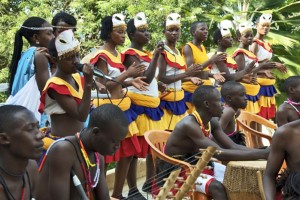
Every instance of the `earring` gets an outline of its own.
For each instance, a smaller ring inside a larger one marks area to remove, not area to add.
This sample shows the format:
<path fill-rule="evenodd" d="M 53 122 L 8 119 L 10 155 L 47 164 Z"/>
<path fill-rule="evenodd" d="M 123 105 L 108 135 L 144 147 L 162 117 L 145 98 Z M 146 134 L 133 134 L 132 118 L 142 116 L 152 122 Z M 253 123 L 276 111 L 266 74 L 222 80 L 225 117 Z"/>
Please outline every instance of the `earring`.
<path fill-rule="evenodd" d="M 38 41 L 36 41 L 37 46 L 39 44 L 41 43 Z"/>

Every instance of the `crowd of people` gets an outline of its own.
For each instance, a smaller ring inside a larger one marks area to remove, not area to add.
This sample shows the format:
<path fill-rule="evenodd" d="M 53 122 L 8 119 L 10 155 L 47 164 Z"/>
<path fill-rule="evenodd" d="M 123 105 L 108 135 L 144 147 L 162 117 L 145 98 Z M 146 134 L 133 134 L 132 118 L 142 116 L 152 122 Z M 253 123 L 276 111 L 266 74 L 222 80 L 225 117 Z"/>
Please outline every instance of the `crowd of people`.
<path fill-rule="evenodd" d="M 190 29 L 192 40 L 177 50 L 177 44 L 181 31 L 180 14 L 172 13 L 167 16 L 163 29 L 164 41 L 159 41 L 152 52 L 144 50 L 150 39 L 147 19 L 144 13 L 139 13 L 126 23 L 124 14 L 116 14 L 103 18 L 101 23 L 100 38 L 103 42 L 103 46 L 80 58 L 80 44 L 75 35 L 77 20 L 69 13 L 61 12 L 53 17 L 52 24 L 39 17 L 30 17 L 22 25 L 15 35 L 14 51 L 10 68 L 9 97 L 5 105 L 0 107 L 0 189 L 0 199 L 95 199 L 104 200 L 112 198 L 118 199 L 139 200 L 146 199 L 137 188 L 137 162 L 139 158 L 146 158 L 146 180 L 142 188 L 144 192 L 155 193 L 156 172 L 172 170 L 172 164 L 161 162 L 155 170 L 149 146 L 144 137 L 145 132 L 152 130 L 167 130 L 172 132 L 163 152 L 172 157 L 194 163 L 200 149 L 214 146 L 222 152 L 214 156 L 221 161 L 235 161 L 268 159 L 264 182 L 265 193 L 268 200 L 274 200 L 277 191 L 279 198 L 300 199 L 299 184 L 299 167 L 297 153 L 300 100 L 299 93 L 300 76 L 289 77 L 285 82 L 285 89 L 289 98 L 279 107 L 276 116 L 276 107 L 273 68 L 285 74 L 288 68 L 282 63 L 272 62 L 272 47 L 265 39 L 273 20 L 271 14 L 262 14 L 256 21 L 256 35 L 254 36 L 251 24 L 247 21 L 237 25 L 229 20 L 222 21 L 214 32 L 213 37 L 218 49 L 212 56 L 208 56 L 203 42 L 208 38 L 208 28 L 205 22 L 197 21 L 191 24 Z M 268 120 L 275 120 L 279 127 L 274 136 L 271 148 L 261 149 L 247 149 L 243 133 L 236 130 L 236 119 L 242 109 L 261 116 Z M 223 182 L 226 165 L 210 162 L 210 169 L 197 179 L 196 190 L 216 199 L 224 200 L 228 198 Z M 114 187 L 110 195 L 105 180 L 108 164 L 116 161 Z M 233 45 L 233 30 L 240 44 L 231 56 L 225 51 Z M 117 52 L 117 46 L 125 44 L 126 32 L 130 42 L 129 47 L 122 52 Z M 278 177 L 279 171 L 284 160 L 287 162 L 287 169 Z M 28 41 L 30 47 L 22 53 L 23 37 Z M 126 180 L 129 188 L 127 197 L 123 197 L 123 188 Z M 96 91 L 97 96 L 92 96 L 92 90 Z"/>

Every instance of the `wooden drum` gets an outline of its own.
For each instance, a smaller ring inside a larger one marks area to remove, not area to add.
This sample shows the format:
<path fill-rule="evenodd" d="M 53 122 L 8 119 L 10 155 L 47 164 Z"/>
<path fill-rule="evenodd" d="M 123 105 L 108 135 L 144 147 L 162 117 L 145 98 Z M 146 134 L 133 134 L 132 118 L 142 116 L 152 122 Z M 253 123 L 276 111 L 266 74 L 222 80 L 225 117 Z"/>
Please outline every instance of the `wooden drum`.
<path fill-rule="evenodd" d="M 261 171 L 263 175 L 266 167 L 267 161 L 230 161 L 227 165 L 224 177 L 224 181 L 223 183 L 226 188 L 228 197 L 231 200 L 261 200 L 260 192 L 259 189 L 257 176 L 256 172 Z"/>

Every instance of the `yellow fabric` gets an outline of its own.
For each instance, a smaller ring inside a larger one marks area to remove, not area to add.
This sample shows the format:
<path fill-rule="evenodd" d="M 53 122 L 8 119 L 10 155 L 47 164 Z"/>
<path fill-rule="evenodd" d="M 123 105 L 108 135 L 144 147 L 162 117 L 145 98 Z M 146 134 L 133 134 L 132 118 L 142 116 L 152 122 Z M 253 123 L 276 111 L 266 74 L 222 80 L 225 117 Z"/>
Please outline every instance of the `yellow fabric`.
<path fill-rule="evenodd" d="M 129 109 L 131 105 L 131 101 L 129 97 L 125 97 L 121 103 L 120 104 L 121 99 L 111 99 L 111 100 L 113 104 L 118 106 L 122 111 L 125 111 Z M 135 135 L 139 134 L 139 130 L 135 121 L 133 121 L 128 125 L 129 132 L 126 137 L 127 138 L 132 136 Z M 98 99 L 94 99 L 93 102 L 96 107 L 97 107 L 104 104 L 111 104 L 110 100 L 108 99 L 99 99 L 99 105 L 98 103 Z"/>
<path fill-rule="evenodd" d="M 195 88 L 199 87 L 190 81 L 186 81 L 188 82 L 183 82 L 182 85 L 183 90 L 187 91 L 188 92 L 192 93 L 197 89 Z"/>
<path fill-rule="evenodd" d="M 275 96 L 270 97 L 264 96 L 260 96 L 259 100 L 258 101 L 259 106 L 262 107 L 267 107 L 267 108 L 271 107 L 271 106 L 276 104 L 276 101 Z"/>
<path fill-rule="evenodd" d="M 181 90 L 174 91 L 174 89 L 170 89 L 164 93 L 163 92 L 160 96 L 161 101 L 162 100 L 174 102 L 175 101 L 179 101 L 183 99 L 184 97 L 184 92 L 185 91 Z"/>
<path fill-rule="evenodd" d="M 213 85 L 212 81 L 209 79 L 202 79 L 203 83 L 202 85 Z"/>
<path fill-rule="evenodd" d="M 187 102 L 184 104 L 186 104 L 188 108 L 187 113 L 190 114 L 194 112 L 195 111 L 195 107 L 191 102 Z"/>
<path fill-rule="evenodd" d="M 118 52 L 117 51 L 117 56 L 115 56 L 108 51 L 106 50 L 100 49 L 102 50 L 96 50 L 90 53 L 84 57 L 81 61 L 81 63 L 90 63 L 91 60 L 95 58 L 98 54 L 102 53 L 106 55 L 111 61 L 115 63 L 119 63 L 122 64 L 121 59 L 122 61 L 121 56 L 122 55 Z"/>
<path fill-rule="evenodd" d="M 158 121 L 154 121 L 145 114 L 138 115 L 136 122 L 139 132 L 137 135 L 138 136 L 143 136 L 146 131 L 153 130 L 165 130 L 165 125 L 163 119 L 162 119 Z"/>
<path fill-rule="evenodd" d="M 160 98 L 158 97 L 153 97 L 141 94 L 133 93 L 134 92 L 129 92 L 128 91 L 127 96 L 132 100 L 130 101 L 136 105 L 143 106 L 150 108 L 157 108 L 159 106 L 160 102 Z"/>
<path fill-rule="evenodd" d="M 48 149 L 50 146 L 55 140 L 51 138 L 47 137 L 45 137 L 41 140 L 43 140 L 44 144 L 43 146 L 44 150 L 48 150 Z"/>
<path fill-rule="evenodd" d="M 260 85 L 256 85 L 244 83 L 241 82 L 241 83 L 245 88 L 247 96 L 248 95 L 255 96 L 259 93 L 260 87 Z"/>
<path fill-rule="evenodd" d="M 195 45 L 191 42 L 188 42 L 187 45 L 189 45 L 191 49 L 193 54 L 194 64 L 202 64 L 208 60 L 209 60 L 205 47 L 202 44 L 201 47 L 202 51 Z M 208 67 L 203 70 L 204 71 L 209 71 L 210 69 Z M 183 53 L 184 60 L 186 60 L 184 55 Z"/>
<path fill-rule="evenodd" d="M 274 85 L 276 81 L 276 79 L 261 78 L 257 78 L 257 81 L 259 85 L 265 86 Z"/>
<path fill-rule="evenodd" d="M 77 84 L 79 88 L 79 90 L 77 91 L 67 82 L 62 79 L 58 77 L 51 77 L 47 82 L 43 90 L 43 91 L 47 89 L 49 85 L 49 84 L 54 83 L 57 85 L 63 85 L 67 87 L 73 97 L 80 99 L 82 99 L 83 94 L 83 90 L 81 82 L 81 78 L 79 73 L 73 73 L 72 76 Z"/>
<path fill-rule="evenodd" d="M 178 54 L 174 53 L 174 55 L 171 54 L 167 51 L 163 51 L 166 53 L 167 59 L 173 63 L 176 63 L 181 66 L 185 66 L 186 64 L 184 59 L 182 55 L 179 53 Z M 176 48 L 177 52 L 181 52 L 177 49 Z"/>
<path fill-rule="evenodd" d="M 256 102 L 254 102 L 247 100 L 247 107 L 243 110 L 256 114 L 260 112 L 260 107 L 258 101 Z"/>
<path fill-rule="evenodd" d="M 187 112 L 181 115 L 173 115 L 172 112 L 165 109 L 163 109 L 164 113 L 164 115 L 162 119 L 163 127 L 164 125 L 164 130 L 174 130 L 174 129 L 176 125 L 181 119 L 187 115 Z M 170 123 L 170 127 L 169 125 Z"/>

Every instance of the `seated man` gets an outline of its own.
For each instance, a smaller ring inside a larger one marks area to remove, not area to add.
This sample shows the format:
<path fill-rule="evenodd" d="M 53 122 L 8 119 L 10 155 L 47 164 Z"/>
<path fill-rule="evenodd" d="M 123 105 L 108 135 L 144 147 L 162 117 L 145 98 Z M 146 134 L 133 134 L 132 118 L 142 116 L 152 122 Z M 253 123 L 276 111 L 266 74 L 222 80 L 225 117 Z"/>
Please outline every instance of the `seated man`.
<path fill-rule="evenodd" d="M 178 123 L 167 142 L 165 148 L 165 153 L 170 156 L 179 158 L 177 156 L 185 157 L 189 156 L 189 160 L 199 154 L 199 149 L 207 148 L 209 146 L 215 146 L 217 149 L 223 151 L 219 154 L 215 154 L 214 157 L 222 161 L 266 159 L 269 153 L 268 149 L 261 150 L 259 149 L 249 149 L 243 146 L 235 144 L 231 139 L 229 139 L 223 131 L 216 117 L 220 117 L 222 113 L 221 98 L 219 91 L 212 86 L 199 86 L 195 91 L 193 95 L 193 102 L 197 110 L 192 113 L 193 114 L 187 116 Z M 227 196 L 226 191 L 222 183 L 209 175 L 207 175 L 198 177 L 196 184 L 196 190 L 206 194 L 211 195 L 214 200 L 226 200 Z M 219 180 L 222 180 L 224 175 L 219 175 Z M 214 170 L 214 174 L 219 174 L 218 170 Z M 214 137 L 215 143 L 209 138 Z"/>
<path fill-rule="evenodd" d="M 246 93 L 245 89 L 243 85 L 237 82 L 233 81 L 229 81 L 222 85 L 221 92 L 222 98 L 224 99 L 225 103 L 225 107 L 221 116 L 219 120 L 220 125 L 222 129 L 232 141 L 238 144 L 246 146 L 245 137 L 245 135 L 237 130 L 236 123 L 236 119 L 239 115 L 240 113 L 240 109 L 245 109 L 247 105 L 247 100 Z"/>
<path fill-rule="evenodd" d="M 279 127 L 285 124 L 299 119 L 300 117 L 300 110 L 299 112 L 300 106 L 300 76 L 292 76 L 288 78 L 287 78 L 284 83 L 284 89 L 288 96 L 287 100 L 279 106 L 276 116 L 276 120 L 278 127 Z"/>
<path fill-rule="evenodd" d="M 274 200 L 276 195 L 276 179 L 279 171 L 285 159 L 287 165 L 287 169 L 284 173 L 280 174 L 280 177 L 277 181 L 277 190 L 283 195 L 283 199 L 296 200 L 300 199 L 300 153 L 299 149 L 300 143 L 300 120 L 296 120 L 278 128 L 273 137 L 270 155 L 269 155 L 266 169 L 263 181 L 264 189 L 267 200 Z"/>
<path fill-rule="evenodd" d="M 75 135 L 60 139 L 51 145 L 46 154 L 40 166 L 39 187 L 37 195 L 37 199 L 42 200 L 50 199 L 48 200 L 85 199 L 94 199 L 109 200 L 109 194 L 105 179 L 104 160 L 102 155 L 112 155 L 119 147 L 121 139 L 124 139 L 128 131 L 128 121 L 122 110 L 113 104 L 105 104 L 98 107 L 91 113 L 88 127 Z M 74 175 L 76 175 L 80 181 L 74 182 Z"/>
<path fill-rule="evenodd" d="M 36 180 L 38 172 L 38 167 L 36 161 L 30 159 L 37 159 L 41 156 L 43 148 L 42 134 L 39 130 L 39 123 L 32 112 L 24 107 L 16 105 L 5 105 L 0 107 L 0 199 L 15 199 L 30 200 L 34 198 L 37 184 Z"/>

